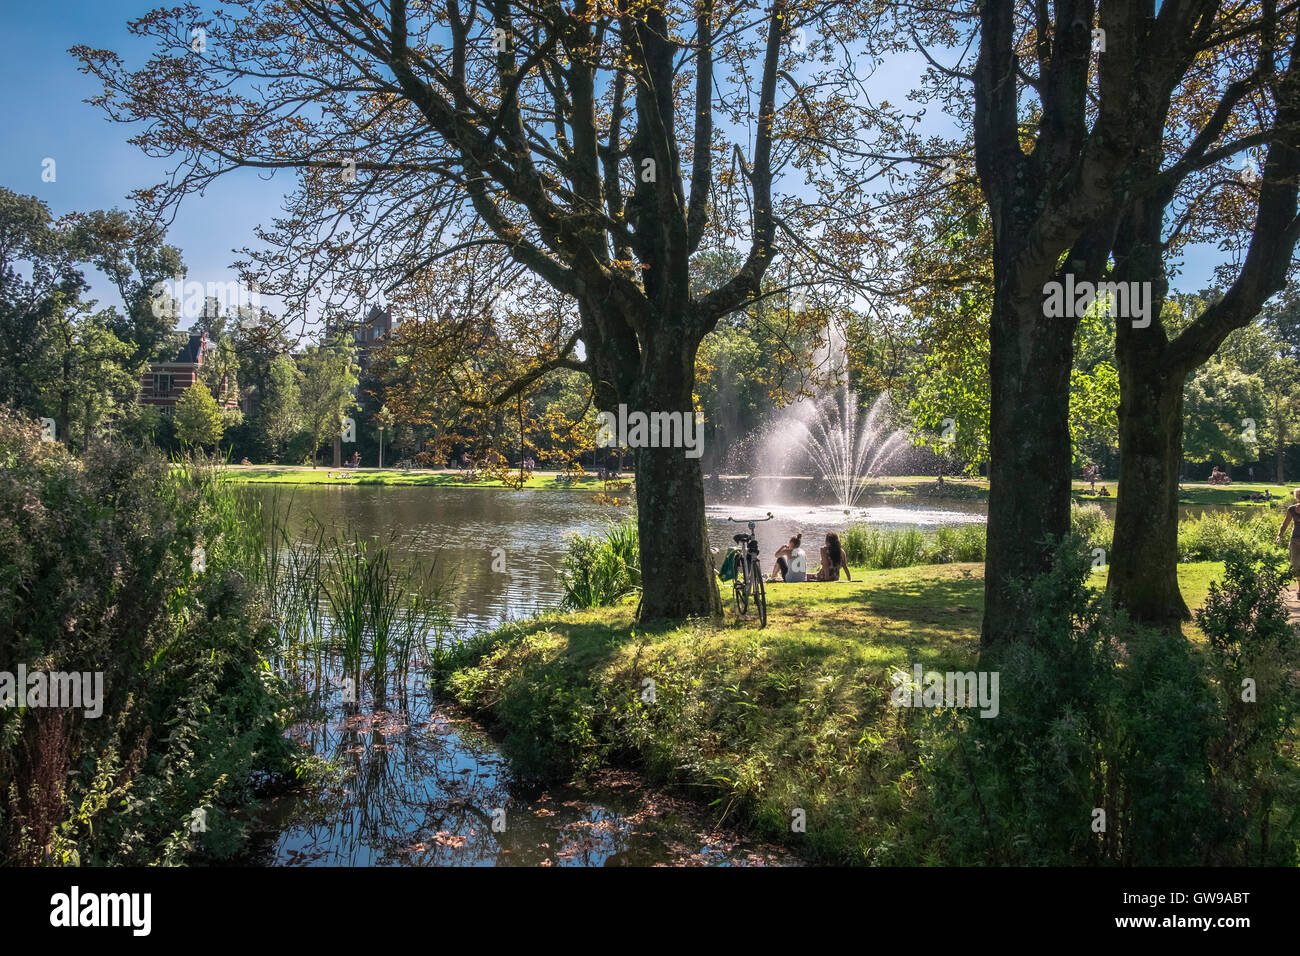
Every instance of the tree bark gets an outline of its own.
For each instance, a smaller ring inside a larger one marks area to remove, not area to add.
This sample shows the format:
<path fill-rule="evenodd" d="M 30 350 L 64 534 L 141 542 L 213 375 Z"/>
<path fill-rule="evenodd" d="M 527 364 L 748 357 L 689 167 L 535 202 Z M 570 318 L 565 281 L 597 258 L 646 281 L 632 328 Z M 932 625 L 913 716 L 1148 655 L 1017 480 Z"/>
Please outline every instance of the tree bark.
<path fill-rule="evenodd" d="M 1120 476 L 1112 553 L 1108 558 L 1108 591 L 1138 620 L 1174 629 L 1191 615 L 1179 588 L 1177 574 L 1178 489 L 1182 444 L 1183 376 L 1162 367 L 1152 367 L 1123 349 L 1117 350 L 1121 391 L 1119 418 Z"/>
<path fill-rule="evenodd" d="M 990 488 L 985 576 L 985 610 L 981 642 L 984 649 L 1016 637 L 1019 625 L 1017 602 L 1027 580 L 1051 569 L 1054 538 L 1058 539 L 1069 531 L 1071 445 L 1068 427 L 1069 382 L 1072 363 L 1072 336 L 1069 331 L 1055 330 L 1044 324 L 1041 295 L 1015 294 L 1006 286 L 995 293 L 991 324 Z"/>
<path fill-rule="evenodd" d="M 676 619 L 694 616 L 718 616 L 723 612 L 710 552 L 704 508 L 704 492 L 699 459 L 686 458 L 681 448 L 641 448 L 636 450 L 636 482 L 642 580 L 641 619 L 646 620 Z"/>
<path fill-rule="evenodd" d="M 656 620 L 720 616 L 722 606 L 708 540 L 701 458 L 687 457 L 685 447 L 635 448 L 635 479 L 642 578 L 641 620 Z M 649 340 L 650 353 L 642 358 L 642 375 L 629 410 L 678 412 L 694 430 L 694 359 L 696 343 L 666 334 Z"/>

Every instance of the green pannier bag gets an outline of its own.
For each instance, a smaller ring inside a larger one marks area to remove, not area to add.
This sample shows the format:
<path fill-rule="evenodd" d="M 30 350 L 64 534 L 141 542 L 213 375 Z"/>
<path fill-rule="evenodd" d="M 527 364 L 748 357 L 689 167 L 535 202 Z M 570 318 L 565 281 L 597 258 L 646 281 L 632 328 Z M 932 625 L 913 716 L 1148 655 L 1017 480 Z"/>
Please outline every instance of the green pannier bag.
<path fill-rule="evenodd" d="M 736 574 L 736 562 L 738 553 L 736 548 L 730 547 L 726 556 L 718 573 L 719 577 L 722 581 L 729 581 L 734 579 Z"/>

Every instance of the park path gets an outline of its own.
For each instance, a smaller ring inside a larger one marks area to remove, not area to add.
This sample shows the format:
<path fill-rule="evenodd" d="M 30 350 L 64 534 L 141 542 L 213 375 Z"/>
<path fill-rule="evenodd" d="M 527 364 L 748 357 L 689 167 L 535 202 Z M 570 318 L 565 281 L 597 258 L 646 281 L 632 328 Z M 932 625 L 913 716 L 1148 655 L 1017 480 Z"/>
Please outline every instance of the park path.
<path fill-rule="evenodd" d="M 1288 584 L 1285 593 L 1285 604 L 1289 613 L 1290 620 L 1293 625 L 1300 627 L 1300 599 L 1298 599 L 1292 585 Z"/>

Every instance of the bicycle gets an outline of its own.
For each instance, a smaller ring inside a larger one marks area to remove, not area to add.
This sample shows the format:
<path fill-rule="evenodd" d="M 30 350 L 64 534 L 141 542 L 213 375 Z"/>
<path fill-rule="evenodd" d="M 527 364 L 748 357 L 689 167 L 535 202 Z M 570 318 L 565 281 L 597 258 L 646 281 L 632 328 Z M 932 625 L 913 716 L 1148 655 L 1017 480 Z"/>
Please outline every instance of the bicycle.
<path fill-rule="evenodd" d="M 729 523 L 747 523 L 750 532 L 738 532 L 732 537 L 739 547 L 733 583 L 733 595 L 738 614 L 742 616 L 747 614 L 749 600 L 752 595 L 761 626 L 766 627 L 767 615 L 764 580 L 762 573 L 759 544 L 755 534 L 755 523 L 772 520 L 774 516 L 769 512 L 765 518 L 751 520 L 728 518 Z"/>

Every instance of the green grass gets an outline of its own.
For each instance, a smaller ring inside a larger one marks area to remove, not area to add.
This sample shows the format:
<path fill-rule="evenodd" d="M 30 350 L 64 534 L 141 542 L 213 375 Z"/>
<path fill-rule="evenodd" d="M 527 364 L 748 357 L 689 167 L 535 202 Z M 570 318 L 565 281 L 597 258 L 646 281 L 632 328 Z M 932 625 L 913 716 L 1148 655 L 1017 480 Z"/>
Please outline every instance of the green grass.
<path fill-rule="evenodd" d="M 455 472 L 413 472 L 391 469 L 288 466 L 232 466 L 222 469 L 231 480 L 251 484 L 308 485 L 390 485 L 440 487 L 503 488 L 503 483 L 493 480 L 465 481 Z M 861 481 L 865 496 L 878 499 L 987 500 L 989 482 L 984 478 L 946 479 L 941 487 L 932 476 L 899 476 Z M 1242 492 L 1271 491 L 1273 495 L 1284 499 L 1282 506 L 1291 501 L 1291 486 L 1262 483 L 1235 484 L 1225 487 L 1199 483 L 1184 483 L 1179 496 L 1180 503 L 1195 506 L 1231 506 L 1235 508 L 1280 511 L 1279 502 L 1269 504 L 1241 501 Z M 604 483 L 592 473 L 571 482 L 560 481 L 558 473 L 538 471 L 524 487 L 539 490 L 604 490 Z M 1117 482 L 1111 480 L 1097 482 L 1111 490 L 1111 498 L 1102 498 L 1081 494 L 1089 487 L 1085 481 L 1072 482 L 1073 495 L 1081 502 L 1116 500 Z M 629 474 L 624 479 L 630 487 L 617 493 L 627 494 L 634 480 Z M 339 473 L 347 474 L 346 478 L 329 477 Z"/>
<path fill-rule="evenodd" d="M 851 582 L 771 585 L 767 629 L 728 616 L 722 623 L 697 622 L 655 630 L 635 626 L 632 601 L 610 608 L 548 615 L 475 638 L 452 666 L 434 679 L 438 688 L 497 728 L 514 766 L 527 776 L 556 777 L 581 774 L 603 764 L 632 764 L 657 783 L 675 787 L 713 806 L 718 818 L 789 845 L 812 861 L 845 863 L 919 864 L 944 862 L 917 779 L 919 713 L 890 706 L 890 672 L 920 663 L 928 670 L 969 670 L 975 665 L 983 603 L 983 564 L 966 563 L 863 572 Z M 1180 579 L 1189 605 L 1201 604 L 1221 564 L 1180 565 Z M 806 811 L 807 833 L 791 833 L 791 811 Z M 652 679 L 654 701 L 644 698 Z"/>
<path fill-rule="evenodd" d="M 456 473 L 399 471 L 395 469 L 362 469 L 322 467 L 317 468 L 290 466 L 228 466 L 222 470 L 231 481 L 252 484 L 289 485 L 388 485 L 481 488 L 504 488 L 503 484 L 496 480 L 465 481 Z M 544 473 L 538 472 L 523 486 L 527 489 L 554 490 L 574 489 L 604 491 L 604 482 L 593 475 L 584 476 L 572 482 L 560 481 L 557 473 Z M 348 477 L 330 477 L 342 474 Z"/>

